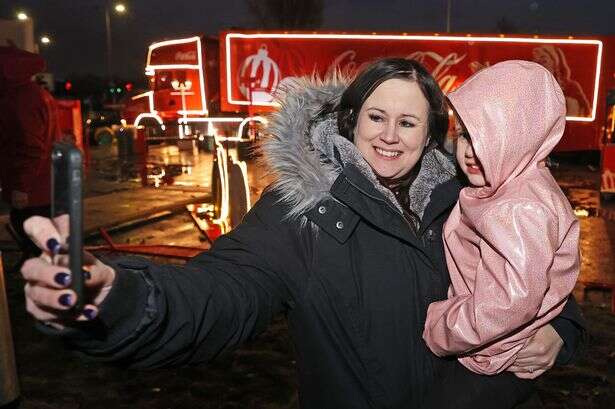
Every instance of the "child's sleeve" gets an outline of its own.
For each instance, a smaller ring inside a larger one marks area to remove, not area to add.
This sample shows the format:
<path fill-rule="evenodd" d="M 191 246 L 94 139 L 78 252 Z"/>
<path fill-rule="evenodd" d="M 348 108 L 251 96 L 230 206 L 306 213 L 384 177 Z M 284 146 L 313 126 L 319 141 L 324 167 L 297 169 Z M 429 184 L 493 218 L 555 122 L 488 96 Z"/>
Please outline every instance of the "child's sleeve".
<path fill-rule="evenodd" d="M 558 245 L 558 229 L 556 217 L 540 203 L 516 202 L 507 202 L 488 212 L 478 227 L 480 238 L 480 260 L 477 268 L 474 289 L 470 288 L 471 294 L 456 295 L 444 301 L 432 303 L 428 309 L 423 337 L 431 350 L 438 356 L 467 352 L 495 341 L 518 329 L 538 316 L 550 283 L 548 272 L 551 268 Z"/>

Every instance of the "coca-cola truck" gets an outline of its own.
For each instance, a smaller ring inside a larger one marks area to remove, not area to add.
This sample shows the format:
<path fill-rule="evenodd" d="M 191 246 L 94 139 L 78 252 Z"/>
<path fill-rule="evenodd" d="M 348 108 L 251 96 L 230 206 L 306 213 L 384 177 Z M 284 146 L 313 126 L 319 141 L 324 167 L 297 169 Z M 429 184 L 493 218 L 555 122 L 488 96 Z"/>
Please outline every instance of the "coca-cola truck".
<path fill-rule="evenodd" d="M 310 33 L 227 31 L 214 38 L 197 36 L 154 43 L 149 48 L 145 73 L 149 78 L 150 90 L 135 97 L 133 102 L 142 106 L 128 120 L 151 134 L 169 138 L 192 140 L 214 136 L 217 147 L 223 142 L 250 141 L 258 131 L 258 125 L 267 121 L 262 115 L 275 108 L 274 94 L 281 84 L 300 76 L 313 75 L 325 76 L 334 71 L 350 76 L 364 65 L 379 57 L 400 56 L 417 59 L 427 67 L 445 92 L 453 90 L 476 71 L 504 60 L 517 59 L 537 61 L 551 71 L 565 92 L 567 109 L 567 125 L 565 135 L 556 149 L 560 151 L 602 151 L 603 192 L 615 192 L 615 158 L 613 106 L 607 107 L 607 90 L 615 88 L 615 37 L 597 37 L 593 38 L 486 35 L 450 35 Z"/>

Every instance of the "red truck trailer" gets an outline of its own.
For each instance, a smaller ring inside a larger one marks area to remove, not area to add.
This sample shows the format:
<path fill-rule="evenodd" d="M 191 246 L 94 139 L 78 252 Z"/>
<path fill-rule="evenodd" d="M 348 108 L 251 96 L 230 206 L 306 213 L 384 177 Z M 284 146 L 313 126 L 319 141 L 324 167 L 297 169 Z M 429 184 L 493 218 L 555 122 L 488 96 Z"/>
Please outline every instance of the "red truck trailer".
<path fill-rule="evenodd" d="M 154 43 L 149 47 L 145 72 L 149 78 L 150 90 L 134 98 L 134 104 L 140 105 L 127 120 L 152 135 L 187 140 L 214 136 L 219 159 L 229 156 L 223 151 L 224 143 L 250 141 L 258 131 L 258 125 L 266 121 L 263 115 L 275 108 L 274 94 L 284 83 L 305 75 L 325 76 L 335 70 L 351 77 L 362 66 L 379 57 L 400 56 L 417 59 L 427 67 L 445 92 L 452 91 L 476 71 L 504 60 L 519 59 L 536 61 L 551 71 L 564 91 L 567 105 L 567 128 L 557 151 L 602 151 L 603 192 L 615 192 L 615 157 L 613 107 L 607 105 L 607 90 L 615 88 L 615 37 L 572 38 L 491 35 L 387 34 L 308 33 L 228 31 L 215 38 L 197 36 Z M 227 170 L 218 162 L 224 201 L 229 199 Z M 235 157 L 231 157 L 232 164 L 242 163 Z"/>

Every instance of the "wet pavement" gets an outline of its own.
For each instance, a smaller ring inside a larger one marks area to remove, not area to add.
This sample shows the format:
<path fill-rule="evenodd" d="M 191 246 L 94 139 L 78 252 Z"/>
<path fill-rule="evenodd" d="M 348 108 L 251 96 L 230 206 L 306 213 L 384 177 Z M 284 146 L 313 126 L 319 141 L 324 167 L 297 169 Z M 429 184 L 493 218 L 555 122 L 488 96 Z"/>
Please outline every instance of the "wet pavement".
<path fill-rule="evenodd" d="M 213 153 L 206 148 L 196 144 L 186 149 L 181 149 L 174 145 L 150 145 L 145 162 L 135 156 L 128 156 L 120 159 L 116 144 L 94 147 L 91 151 L 90 176 L 84 196 L 107 193 L 123 189 L 134 189 L 143 184 L 142 171 L 142 163 L 146 162 L 147 185 L 167 190 L 180 189 L 195 191 L 211 192 L 212 182 Z M 267 181 L 263 177 L 265 173 L 263 169 L 255 164 L 255 160 L 247 159 L 248 167 L 248 181 L 251 188 L 251 195 L 255 200 L 266 185 Z M 239 155 L 235 148 L 232 155 Z"/>

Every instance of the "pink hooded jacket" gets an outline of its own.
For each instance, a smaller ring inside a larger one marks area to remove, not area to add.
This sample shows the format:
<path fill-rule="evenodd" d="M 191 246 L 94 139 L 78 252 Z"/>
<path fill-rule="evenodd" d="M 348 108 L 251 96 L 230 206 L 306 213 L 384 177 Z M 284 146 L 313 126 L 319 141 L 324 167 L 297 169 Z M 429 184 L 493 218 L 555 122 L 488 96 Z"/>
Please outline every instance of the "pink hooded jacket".
<path fill-rule="evenodd" d="M 579 270 L 579 224 L 567 200 L 549 171 L 542 163 L 561 138 L 564 130 L 566 109 L 564 96 L 554 77 L 539 64 L 525 61 L 506 61 L 480 71 L 448 96 L 467 128 L 476 154 L 482 164 L 488 185 L 481 188 L 465 187 L 443 230 L 446 257 L 452 283 L 447 300 L 433 303 L 429 306 L 423 337 L 431 350 L 437 355 L 462 354 L 458 361 L 474 372 L 488 374 L 500 373 L 513 363 L 517 354 L 538 329 L 560 313 L 575 284 Z"/>

